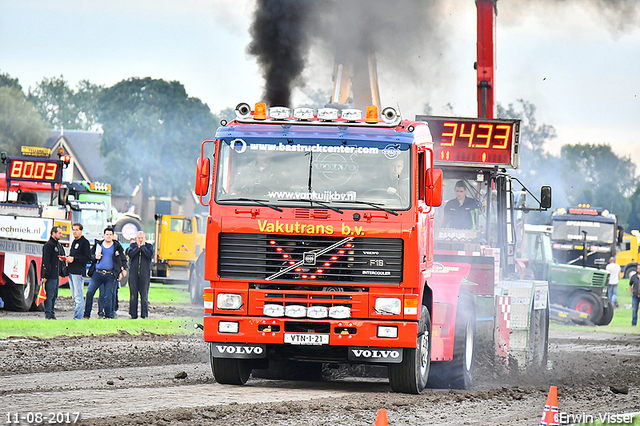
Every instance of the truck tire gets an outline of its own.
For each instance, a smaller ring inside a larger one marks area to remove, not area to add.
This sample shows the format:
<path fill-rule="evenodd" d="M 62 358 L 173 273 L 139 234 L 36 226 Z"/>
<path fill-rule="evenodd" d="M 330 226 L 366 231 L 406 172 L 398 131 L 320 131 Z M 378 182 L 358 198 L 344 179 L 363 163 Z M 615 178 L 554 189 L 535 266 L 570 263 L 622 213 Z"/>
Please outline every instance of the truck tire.
<path fill-rule="evenodd" d="M 624 278 L 629 279 L 629 278 L 637 273 L 637 265 L 632 265 L 634 266 L 628 266 L 624 271 Z"/>
<path fill-rule="evenodd" d="M 36 293 L 38 285 L 34 263 L 31 263 L 27 275 L 26 284 L 17 284 L 9 282 L 3 286 L 4 290 L 2 297 L 5 303 L 5 309 L 8 310 L 24 312 L 29 311 L 34 303 Z"/>
<path fill-rule="evenodd" d="M 546 369 L 548 353 L 549 314 L 549 302 L 547 299 L 547 308 L 535 310 L 532 306 L 529 335 L 529 343 L 528 362 L 527 369 L 535 373 L 542 371 Z"/>
<path fill-rule="evenodd" d="M 614 307 L 610 302 L 607 307 L 604 308 L 602 317 L 601 318 L 597 325 L 604 326 L 609 325 L 611 322 L 614 315 Z"/>
<path fill-rule="evenodd" d="M 216 381 L 221 384 L 244 385 L 247 381 L 251 373 L 251 369 L 248 360 L 241 359 L 213 358 L 213 343 L 210 343 L 210 361 L 213 375 Z"/>
<path fill-rule="evenodd" d="M 399 364 L 388 364 L 389 379 L 392 390 L 395 392 L 418 394 L 422 392 L 426 386 L 429 376 L 429 371 L 431 362 L 431 319 L 428 307 L 422 306 L 420 318 L 418 326 L 418 334 L 415 348 L 410 349 L 404 348 L 403 361 Z"/>
<path fill-rule="evenodd" d="M 443 362 L 433 362 L 431 365 L 431 372 L 429 378 L 429 386 L 437 388 L 469 389 L 473 381 L 475 369 L 476 341 L 476 313 L 474 300 L 472 294 L 463 291 L 460 295 L 456 318 L 453 357 L 453 361 Z"/>
<path fill-rule="evenodd" d="M 202 295 L 203 297 L 203 288 L 201 288 L 195 267 L 191 266 L 189 273 L 189 291 L 191 304 L 196 305 L 203 305 L 204 301 Z"/>
<path fill-rule="evenodd" d="M 577 291 L 571 298 L 568 307 L 575 310 L 588 314 L 588 320 L 594 324 L 597 324 L 600 320 L 603 314 L 603 306 L 599 299 L 591 293 L 586 291 Z"/>
<path fill-rule="evenodd" d="M 132 238 L 136 238 L 137 232 L 142 230 L 143 227 L 141 221 L 133 217 L 128 216 L 124 216 L 117 221 L 114 226 L 114 230 L 116 234 L 122 235 L 124 239 L 128 242 Z"/>

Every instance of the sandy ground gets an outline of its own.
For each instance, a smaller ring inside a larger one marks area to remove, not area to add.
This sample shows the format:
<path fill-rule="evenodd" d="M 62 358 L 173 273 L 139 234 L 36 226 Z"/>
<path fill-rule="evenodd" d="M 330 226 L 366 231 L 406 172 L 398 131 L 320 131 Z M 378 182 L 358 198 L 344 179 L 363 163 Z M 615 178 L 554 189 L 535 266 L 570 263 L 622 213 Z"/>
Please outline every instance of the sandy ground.
<path fill-rule="evenodd" d="M 559 411 L 573 421 L 587 414 L 597 419 L 607 413 L 640 412 L 640 335 L 593 334 L 577 327 L 569 331 L 551 331 L 549 353 L 550 369 L 534 376 L 499 375 L 486 365 L 479 365 L 471 391 L 427 390 L 420 395 L 392 394 L 387 378 L 366 378 L 332 374 L 319 382 L 299 382 L 252 379 L 243 387 L 218 385 L 213 378 L 208 361 L 208 349 L 199 334 L 171 336 L 147 334 L 134 336 L 124 333 L 110 336 L 66 337 L 51 339 L 11 338 L 3 340 L 0 352 L 0 422 L 12 425 L 17 413 L 18 423 L 31 425 L 39 412 L 48 423 L 55 416 L 54 423 L 78 418 L 79 425 L 374 425 L 377 410 L 386 408 L 390 425 L 428 424 L 444 425 L 538 425 L 550 385 L 559 387 Z M 186 306 L 173 309 L 151 309 L 150 318 L 192 315 L 197 316 L 202 308 Z M 58 311 L 58 318 L 72 318 L 72 301 L 61 299 Z M 44 316 L 40 313 L 20 314 L 0 311 L 0 317 Z M 122 304 L 120 314 L 126 314 L 127 306 Z"/>

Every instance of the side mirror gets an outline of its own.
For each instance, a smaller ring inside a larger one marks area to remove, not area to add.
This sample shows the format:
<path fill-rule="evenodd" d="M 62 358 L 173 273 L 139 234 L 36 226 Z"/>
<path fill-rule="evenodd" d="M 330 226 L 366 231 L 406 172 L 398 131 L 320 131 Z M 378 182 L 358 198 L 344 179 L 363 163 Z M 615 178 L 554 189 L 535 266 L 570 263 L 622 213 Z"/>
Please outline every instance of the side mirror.
<path fill-rule="evenodd" d="M 548 209 L 551 207 L 552 201 L 552 190 L 550 186 L 546 185 L 541 187 L 540 204 L 542 209 Z"/>
<path fill-rule="evenodd" d="M 62 206 L 66 206 L 67 204 L 69 193 L 69 188 L 65 186 L 60 186 L 58 192 L 58 204 Z"/>
<path fill-rule="evenodd" d="M 195 185 L 195 191 L 196 195 L 203 196 L 207 195 L 208 191 L 210 175 L 210 162 L 208 158 L 201 157 L 197 159 L 197 169 Z"/>
<path fill-rule="evenodd" d="M 622 225 L 618 225 L 618 235 L 617 242 L 619 245 L 623 243 L 624 237 L 624 228 Z"/>
<path fill-rule="evenodd" d="M 426 171 L 426 193 L 425 191 L 426 199 L 426 204 L 433 207 L 437 207 L 441 206 L 442 202 L 442 178 L 443 174 L 441 169 L 435 169 L 431 168 Z"/>

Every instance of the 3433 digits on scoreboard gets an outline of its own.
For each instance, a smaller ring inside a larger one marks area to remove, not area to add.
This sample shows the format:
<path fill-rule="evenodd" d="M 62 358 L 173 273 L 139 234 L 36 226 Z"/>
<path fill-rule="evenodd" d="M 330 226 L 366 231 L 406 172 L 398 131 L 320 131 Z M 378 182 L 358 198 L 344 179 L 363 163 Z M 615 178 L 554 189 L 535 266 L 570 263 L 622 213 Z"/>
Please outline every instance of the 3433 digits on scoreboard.
<path fill-rule="evenodd" d="M 427 122 L 434 142 L 435 162 L 440 164 L 469 165 L 484 167 L 500 166 L 504 167 L 517 168 L 519 164 L 518 150 L 519 146 L 519 120 L 460 118 L 423 116 L 416 116 L 417 120 Z"/>

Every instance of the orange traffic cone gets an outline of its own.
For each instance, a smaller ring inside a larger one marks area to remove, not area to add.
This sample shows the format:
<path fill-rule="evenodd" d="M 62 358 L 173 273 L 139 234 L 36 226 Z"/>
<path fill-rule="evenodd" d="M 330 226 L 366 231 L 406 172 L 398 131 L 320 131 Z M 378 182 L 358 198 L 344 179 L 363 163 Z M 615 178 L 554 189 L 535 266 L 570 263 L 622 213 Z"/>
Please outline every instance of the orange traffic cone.
<path fill-rule="evenodd" d="M 387 413 L 386 409 L 379 409 L 377 415 L 376 419 L 375 424 L 374 426 L 388 426 L 388 422 Z"/>
<path fill-rule="evenodd" d="M 557 392 L 557 386 L 551 386 L 544 409 L 544 411 L 541 420 L 541 426 L 558 426 L 559 417 L 558 413 Z"/>

